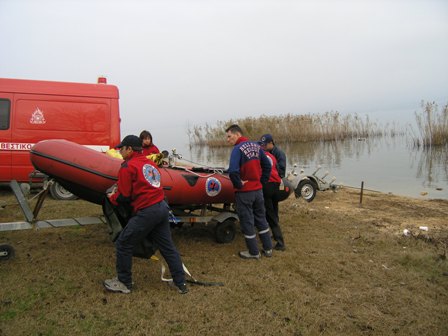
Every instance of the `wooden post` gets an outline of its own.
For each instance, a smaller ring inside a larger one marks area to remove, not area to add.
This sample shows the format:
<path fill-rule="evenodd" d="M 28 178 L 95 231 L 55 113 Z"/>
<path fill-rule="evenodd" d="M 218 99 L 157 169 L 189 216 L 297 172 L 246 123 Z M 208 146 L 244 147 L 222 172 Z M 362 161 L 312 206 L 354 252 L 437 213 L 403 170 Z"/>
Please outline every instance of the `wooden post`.
<path fill-rule="evenodd" d="M 364 180 L 363 182 L 362 180 L 361 185 L 360 200 L 359 205 L 362 206 L 363 193 L 364 185 Z"/>

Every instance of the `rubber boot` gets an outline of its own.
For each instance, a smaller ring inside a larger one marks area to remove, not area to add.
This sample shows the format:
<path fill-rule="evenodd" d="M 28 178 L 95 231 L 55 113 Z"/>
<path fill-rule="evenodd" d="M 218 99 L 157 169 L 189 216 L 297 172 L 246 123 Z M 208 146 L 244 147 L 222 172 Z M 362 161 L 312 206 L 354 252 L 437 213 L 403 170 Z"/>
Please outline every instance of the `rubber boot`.
<path fill-rule="evenodd" d="M 286 248 L 283 237 L 282 232 L 279 226 L 271 228 L 274 240 L 278 243 L 274 246 L 275 251 L 276 250 L 284 251 Z"/>

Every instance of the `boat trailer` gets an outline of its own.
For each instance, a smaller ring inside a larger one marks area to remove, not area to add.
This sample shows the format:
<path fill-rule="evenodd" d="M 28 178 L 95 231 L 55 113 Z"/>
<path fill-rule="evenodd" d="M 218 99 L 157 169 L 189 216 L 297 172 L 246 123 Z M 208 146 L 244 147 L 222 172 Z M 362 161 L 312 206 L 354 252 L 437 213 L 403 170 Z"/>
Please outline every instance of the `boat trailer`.
<path fill-rule="evenodd" d="M 305 169 L 301 168 L 299 173 L 296 172 L 297 164 L 294 164 L 293 170 L 289 172 L 286 178 L 292 183 L 294 189 L 295 197 L 300 198 L 301 197 L 308 202 L 312 202 L 316 196 L 317 191 L 323 191 L 331 189 L 335 192 L 338 186 L 334 183 L 337 177 L 333 177 L 330 181 L 325 180 L 329 174 L 328 170 L 323 176 L 318 176 L 317 173 L 323 168 L 319 165 L 312 174 L 305 174 L 304 170 Z"/>
<path fill-rule="evenodd" d="M 109 227 L 109 233 L 112 238 L 117 235 L 117 231 L 122 229 L 110 225 L 110 221 L 106 218 L 107 214 L 103 212 L 103 216 L 93 217 L 86 217 L 46 220 L 39 220 L 38 215 L 42 207 L 44 201 L 50 190 L 51 185 L 55 180 L 50 180 L 34 198 L 38 198 L 33 210 L 31 207 L 21 187 L 17 181 L 11 180 L 10 186 L 25 218 L 25 221 L 4 223 L 0 223 L 0 231 L 8 231 L 49 228 L 72 226 L 78 225 L 82 226 L 94 224 L 107 224 Z M 192 226 L 200 223 L 209 226 L 213 225 L 215 238 L 218 243 L 229 243 L 233 241 L 236 234 L 238 217 L 235 211 L 230 204 L 223 204 L 222 208 L 215 205 L 181 206 L 172 206 L 170 213 L 170 222 L 172 227 L 182 227 L 185 223 Z M 13 246 L 5 244 L 0 244 L 0 260 L 6 260 L 14 257 L 15 253 Z"/>
<path fill-rule="evenodd" d="M 23 192 L 22 189 L 16 180 L 12 180 L 10 183 L 10 187 L 14 194 L 25 218 L 25 221 L 0 223 L 0 231 L 9 231 L 47 228 L 71 226 L 78 225 L 84 226 L 86 225 L 106 223 L 105 220 L 100 217 L 85 217 L 48 220 L 38 220 L 37 218 L 43 204 L 45 198 L 49 192 L 49 188 L 53 182 L 52 180 L 47 184 L 44 187 L 35 197 L 37 197 L 37 201 L 32 211 L 30 205 Z M 14 257 L 15 251 L 13 247 L 7 244 L 0 244 L 0 260 L 7 260 Z"/>

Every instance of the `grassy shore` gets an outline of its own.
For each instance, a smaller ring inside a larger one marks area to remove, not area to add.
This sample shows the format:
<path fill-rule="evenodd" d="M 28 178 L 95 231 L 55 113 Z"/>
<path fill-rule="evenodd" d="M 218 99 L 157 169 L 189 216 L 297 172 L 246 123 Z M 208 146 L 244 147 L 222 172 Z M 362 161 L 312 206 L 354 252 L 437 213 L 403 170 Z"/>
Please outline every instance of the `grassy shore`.
<path fill-rule="evenodd" d="M 114 275 L 114 250 L 105 225 L 51 229 L 0 232 L 0 242 L 12 245 L 16 251 L 16 258 L 0 262 L 0 335 L 290 335 L 448 335 L 448 264 L 447 260 L 448 226 L 448 200 L 421 200 L 370 192 L 365 193 L 361 205 L 359 191 L 351 189 L 343 189 L 336 192 L 320 192 L 312 203 L 291 198 L 280 204 L 280 218 L 288 249 L 258 261 L 240 259 L 236 253 L 245 247 L 241 233 L 231 244 L 216 244 L 211 228 L 200 225 L 175 229 L 172 235 L 189 270 L 199 280 L 225 282 L 223 287 L 190 286 L 189 294 L 180 295 L 160 280 L 160 266 L 157 262 L 134 258 L 134 272 L 135 290 L 129 295 L 112 294 L 103 289 L 101 281 Z M 66 202 L 46 200 L 39 218 L 46 219 L 101 215 L 101 207 L 80 200 Z M 23 218 L 11 195 L 2 191 L 0 198 L 5 206 L 0 212 L 1 221 L 17 221 Z M 403 236 L 403 229 L 410 229 L 411 235 Z M 428 226 L 428 231 L 419 230 L 419 226 Z"/>

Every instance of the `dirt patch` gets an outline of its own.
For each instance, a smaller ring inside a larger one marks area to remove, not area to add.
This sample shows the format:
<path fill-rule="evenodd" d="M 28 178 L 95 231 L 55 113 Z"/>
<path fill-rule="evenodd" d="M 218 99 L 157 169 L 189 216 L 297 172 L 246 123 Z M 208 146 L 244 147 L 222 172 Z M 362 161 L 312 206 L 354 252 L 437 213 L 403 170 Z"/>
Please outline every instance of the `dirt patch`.
<path fill-rule="evenodd" d="M 337 192 L 320 192 L 311 204 L 291 198 L 281 204 L 280 216 L 287 247 L 287 251 L 275 253 L 273 258 L 256 261 L 237 258 L 237 252 L 245 247 L 241 233 L 231 244 L 216 244 L 211 228 L 200 225 L 174 229 L 173 236 L 187 266 L 196 278 L 206 281 L 223 281 L 224 287 L 190 286 L 190 293 L 181 296 L 161 281 L 158 262 L 134 258 L 135 290 L 129 295 L 110 294 L 102 289 L 101 281 L 114 275 L 114 250 L 105 225 L 5 232 L 0 232 L 0 243 L 9 243 L 16 248 L 16 258 L 0 262 L 0 335 L 57 335 L 61 334 L 130 335 L 365 335 L 448 335 L 448 264 L 446 259 L 448 236 L 448 200 L 428 201 L 370 192 L 364 194 L 361 206 L 358 190 L 344 189 Z M 50 200 L 45 202 L 40 217 L 47 219 L 100 215 L 101 207 L 81 201 L 58 202 Z M 1 222 L 24 220 L 10 193 L 3 192 L 0 198 L 6 205 L 0 212 Z M 410 229 L 411 235 L 403 236 L 403 229 Z M 428 226 L 428 231 L 421 231 L 418 226 Z"/>

